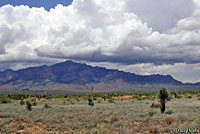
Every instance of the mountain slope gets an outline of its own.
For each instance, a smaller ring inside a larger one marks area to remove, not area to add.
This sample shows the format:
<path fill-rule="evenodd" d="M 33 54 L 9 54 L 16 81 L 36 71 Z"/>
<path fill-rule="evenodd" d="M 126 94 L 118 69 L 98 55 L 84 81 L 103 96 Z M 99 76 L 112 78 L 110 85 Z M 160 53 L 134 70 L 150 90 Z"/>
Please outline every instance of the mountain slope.
<path fill-rule="evenodd" d="M 106 83 L 110 83 L 118 81 L 123 81 L 124 83 L 133 84 L 165 84 L 182 85 L 182 82 L 176 80 L 172 77 L 169 75 L 158 75 L 160 74 L 145 76 L 137 75 L 133 73 L 125 72 L 112 69 L 108 69 L 100 67 L 94 67 L 84 64 L 76 63 L 69 60 L 64 62 L 52 65 L 53 66 L 45 66 L 47 65 L 36 67 L 32 67 L 15 71 L 11 70 L 11 69 L 0 72 L 0 84 L 7 84 L 11 83 L 14 84 L 18 84 L 24 82 L 31 81 L 39 83 L 54 82 L 54 83 L 75 84 L 86 84 L 103 82 Z"/>

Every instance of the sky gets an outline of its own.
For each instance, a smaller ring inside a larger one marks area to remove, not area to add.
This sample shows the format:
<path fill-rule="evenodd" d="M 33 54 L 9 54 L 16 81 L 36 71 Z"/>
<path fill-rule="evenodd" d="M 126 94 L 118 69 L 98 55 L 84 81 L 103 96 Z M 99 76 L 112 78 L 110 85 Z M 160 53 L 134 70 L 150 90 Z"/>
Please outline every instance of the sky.
<path fill-rule="evenodd" d="M 0 0 L 0 6 L 3 6 L 9 4 L 15 6 L 26 5 L 30 7 L 39 7 L 37 8 L 44 7 L 45 9 L 45 10 L 49 11 L 50 9 L 55 7 L 56 5 L 61 4 L 65 6 L 67 6 L 71 4 L 72 2 L 72 0 Z"/>
<path fill-rule="evenodd" d="M 199 0 L 170 0 L 166 1 L 156 0 L 81 0 L 18 0 L 0 0 L 0 70 L 4 70 L 10 68 L 14 70 L 32 66 L 37 66 L 45 64 L 50 65 L 68 59 L 79 62 L 83 62 L 95 66 L 100 66 L 117 69 L 143 75 L 159 74 L 168 75 L 172 75 L 174 78 L 183 82 L 200 82 L 200 4 Z"/>

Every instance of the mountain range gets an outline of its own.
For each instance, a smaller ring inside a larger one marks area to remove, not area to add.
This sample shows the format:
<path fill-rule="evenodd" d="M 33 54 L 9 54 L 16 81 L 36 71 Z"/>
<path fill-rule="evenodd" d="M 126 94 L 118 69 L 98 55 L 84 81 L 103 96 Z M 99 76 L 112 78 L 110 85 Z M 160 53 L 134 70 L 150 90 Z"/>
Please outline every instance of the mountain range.
<path fill-rule="evenodd" d="M 34 83 L 47 83 L 49 82 L 65 84 L 77 84 L 84 85 L 94 83 L 98 83 L 102 82 L 107 83 L 118 82 L 118 81 L 129 84 L 133 85 L 136 84 L 166 84 L 179 85 L 183 85 L 183 83 L 179 81 L 174 79 L 172 76 L 168 75 L 161 75 L 157 74 L 153 75 L 139 75 L 132 73 L 117 70 L 113 69 L 108 69 L 101 67 L 92 67 L 92 66 L 80 63 L 76 63 L 72 61 L 68 60 L 67 61 L 48 66 L 45 65 L 37 67 L 31 67 L 24 69 L 17 70 L 15 71 L 10 69 L 0 72 L 0 83 L 1 85 L 10 84 L 19 84 L 24 82 L 31 81 Z"/>

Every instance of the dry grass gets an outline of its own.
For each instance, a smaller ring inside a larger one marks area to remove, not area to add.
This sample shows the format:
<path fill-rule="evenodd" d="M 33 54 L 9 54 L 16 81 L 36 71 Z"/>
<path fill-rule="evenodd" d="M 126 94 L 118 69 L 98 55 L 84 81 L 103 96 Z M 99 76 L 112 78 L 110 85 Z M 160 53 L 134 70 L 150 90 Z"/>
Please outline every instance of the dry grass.
<path fill-rule="evenodd" d="M 130 99 L 124 98 L 122 102 L 121 99 L 115 99 L 115 103 L 111 103 L 107 101 L 101 101 L 101 103 L 98 103 L 99 99 L 93 102 L 96 104 L 92 107 L 89 106 L 87 100 L 80 100 L 79 102 L 71 103 L 76 101 L 69 101 L 66 99 L 55 99 L 49 100 L 37 101 L 37 105 L 33 107 L 32 111 L 28 111 L 25 109 L 25 105 L 20 105 L 20 101 L 16 101 L 9 103 L 4 104 L 0 104 L 0 131 L 2 134 L 17 133 L 42 133 L 46 134 L 53 133 L 51 134 L 58 133 L 80 133 L 84 134 L 91 133 L 95 133 L 99 134 L 104 133 L 113 134 L 117 133 L 130 134 L 138 133 L 136 134 L 149 134 L 147 133 L 160 134 L 169 133 L 175 128 L 185 128 L 187 127 L 200 129 L 200 120 L 199 122 L 200 114 L 199 115 L 200 107 L 200 101 L 195 96 L 189 99 L 184 97 L 177 99 L 173 99 L 166 103 L 167 109 L 171 109 L 174 111 L 170 114 L 161 114 L 159 108 L 153 109 L 150 107 L 152 103 L 158 104 L 158 100 L 154 101 L 145 99 L 139 100 L 135 99 L 132 103 L 132 96 Z M 42 107 L 47 104 L 52 108 L 46 108 Z"/>

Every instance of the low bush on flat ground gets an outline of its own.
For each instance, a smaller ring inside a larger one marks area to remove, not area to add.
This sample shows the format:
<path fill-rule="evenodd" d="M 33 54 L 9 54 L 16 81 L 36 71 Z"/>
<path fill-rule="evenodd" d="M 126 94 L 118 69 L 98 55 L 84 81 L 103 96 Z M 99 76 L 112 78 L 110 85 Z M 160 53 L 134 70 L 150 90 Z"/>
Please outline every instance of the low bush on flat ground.
<path fill-rule="evenodd" d="M 156 104 L 159 104 L 159 99 L 150 99 L 155 97 L 157 95 L 146 94 L 112 95 L 112 100 L 116 103 L 110 103 L 109 101 L 110 95 L 96 95 L 97 100 L 93 100 L 94 104 L 91 108 L 88 104 L 87 96 L 68 96 L 51 98 L 44 96 L 39 99 L 35 96 L 29 96 L 25 98 L 22 98 L 16 100 L 8 97 L 6 98 L 13 100 L 9 103 L 0 103 L 0 132 L 4 134 L 15 133 L 53 133 L 95 133 L 99 134 L 104 133 L 118 133 L 131 134 L 138 133 L 143 134 L 156 133 L 160 134 L 171 133 L 174 128 L 181 129 L 192 128 L 200 129 L 200 101 L 197 95 L 192 93 L 180 93 L 184 97 L 176 98 L 175 97 L 166 103 L 166 113 L 162 114 L 161 115 L 160 110 Z M 31 111 L 27 110 L 26 105 L 21 105 L 21 99 L 24 101 L 29 101 L 32 103 L 37 100 L 37 105 L 33 106 Z M 188 99 L 187 95 L 193 96 Z M 106 96 L 106 101 L 104 101 L 104 96 Z M 46 108 L 47 105 L 51 107 Z M 101 103 L 97 102 L 101 100 Z M 78 97 L 78 101 L 76 101 Z"/>

